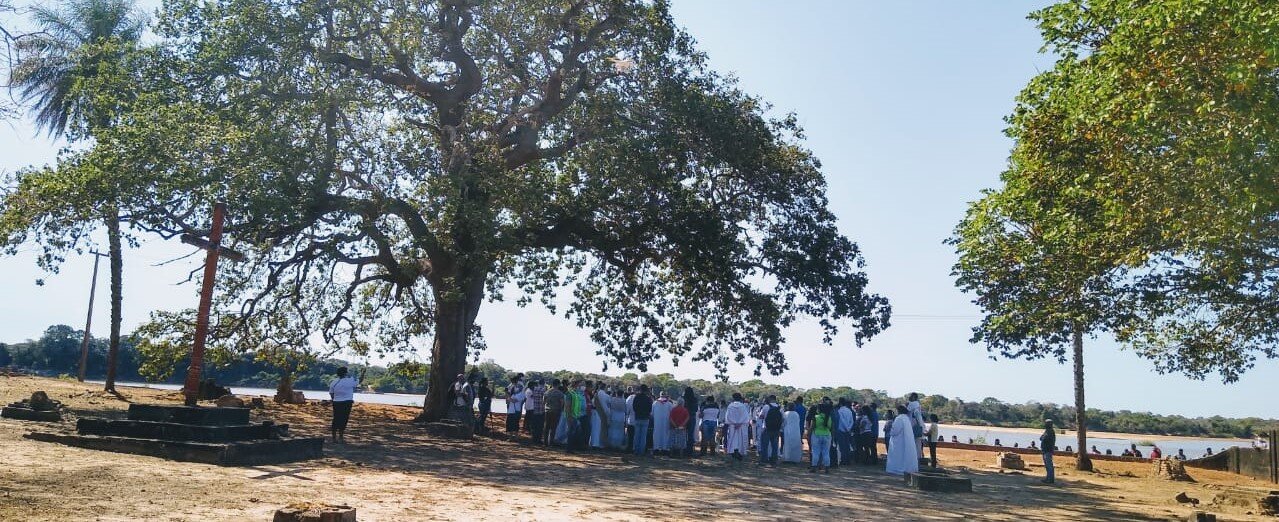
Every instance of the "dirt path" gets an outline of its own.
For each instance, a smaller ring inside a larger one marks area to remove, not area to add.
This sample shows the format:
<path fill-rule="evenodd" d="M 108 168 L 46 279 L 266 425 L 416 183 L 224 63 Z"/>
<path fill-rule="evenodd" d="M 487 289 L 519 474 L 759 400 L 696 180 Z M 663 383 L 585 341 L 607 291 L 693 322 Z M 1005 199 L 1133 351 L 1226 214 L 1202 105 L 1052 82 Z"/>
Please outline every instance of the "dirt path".
<path fill-rule="evenodd" d="M 40 427 L 34 424 L 0 419 L 0 520 L 269 520 L 274 510 L 296 500 L 347 503 L 357 508 L 361 521 L 508 519 L 574 520 L 819 520 L 1183 520 L 1192 510 L 1171 500 L 1179 491 L 1207 501 L 1225 487 L 1271 488 L 1257 481 L 1223 473 L 1192 470 L 1198 484 L 1173 483 L 1147 478 L 1148 464 L 1103 462 L 1098 473 L 1081 476 L 1066 469 L 1058 486 L 1040 485 L 1038 469 L 1023 475 L 1001 474 L 985 468 L 994 460 L 992 452 L 941 451 L 942 466 L 971 468 L 974 494 L 928 494 L 905 488 L 900 479 L 871 468 L 838 469 L 830 475 L 814 475 L 799 467 L 760 468 L 730 465 L 721 459 L 631 461 L 614 455 L 567 455 L 559 451 L 488 439 L 465 443 L 430 438 L 408 421 L 416 412 L 412 408 L 358 404 L 355 409 L 348 445 L 325 445 L 326 458 L 287 466 L 229 468 L 78 449 L 23 439 L 22 434 Z M 121 415 L 128 404 L 74 381 L 0 376 L 0 402 L 9 403 L 41 388 L 81 415 Z M 292 423 L 295 433 L 321 434 L 328 412 L 322 405 L 271 406 L 263 412 L 254 411 L 255 419 Z M 171 392 L 133 388 L 123 389 L 125 399 L 142 402 L 176 402 L 180 398 Z M 1224 520 L 1264 520 L 1239 508 L 1209 507 Z M 1059 470 L 1074 464 L 1059 458 Z M 71 429 L 72 419 L 58 429 Z"/>

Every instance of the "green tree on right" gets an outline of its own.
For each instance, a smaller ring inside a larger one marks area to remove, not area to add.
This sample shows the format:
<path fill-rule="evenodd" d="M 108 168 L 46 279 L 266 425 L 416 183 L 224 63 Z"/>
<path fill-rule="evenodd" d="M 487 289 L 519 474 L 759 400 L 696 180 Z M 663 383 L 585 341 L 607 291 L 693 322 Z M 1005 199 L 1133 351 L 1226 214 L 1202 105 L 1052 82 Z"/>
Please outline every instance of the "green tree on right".
<path fill-rule="evenodd" d="M 1074 0 L 1060 3 L 1030 14 L 1043 33 L 1046 50 L 1060 57 L 1053 68 L 1033 78 L 1019 97 L 1006 132 L 1015 141 L 1002 187 L 975 201 L 949 241 L 959 253 L 955 271 L 958 287 L 975 294 L 985 316 L 971 339 L 1006 357 L 1055 357 L 1064 362 L 1067 345 L 1073 351 L 1081 469 L 1086 469 L 1082 347 L 1085 336 L 1106 333 L 1153 362 L 1158 372 L 1179 372 L 1198 379 L 1214 373 L 1231 383 L 1261 358 L 1275 358 L 1279 327 L 1279 179 L 1275 151 L 1279 117 L 1279 13 L 1267 3 L 1194 0 L 1136 3 Z"/>

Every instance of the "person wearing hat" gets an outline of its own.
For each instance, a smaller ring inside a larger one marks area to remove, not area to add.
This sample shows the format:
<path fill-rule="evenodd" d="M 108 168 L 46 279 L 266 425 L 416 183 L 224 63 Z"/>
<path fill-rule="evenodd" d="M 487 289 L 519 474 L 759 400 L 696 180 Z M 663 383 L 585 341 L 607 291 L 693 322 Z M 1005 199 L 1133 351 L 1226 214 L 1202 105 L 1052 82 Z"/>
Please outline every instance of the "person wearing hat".
<path fill-rule="evenodd" d="M 1043 434 L 1040 438 L 1040 447 L 1042 452 L 1043 460 L 1046 472 L 1046 477 L 1042 482 L 1051 484 L 1055 482 L 1053 455 L 1053 449 L 1056 443 L 1056 434 L 1053 421 L 1050 419 L 1045 419 L 1044 424 L 1045 430 Z"/>

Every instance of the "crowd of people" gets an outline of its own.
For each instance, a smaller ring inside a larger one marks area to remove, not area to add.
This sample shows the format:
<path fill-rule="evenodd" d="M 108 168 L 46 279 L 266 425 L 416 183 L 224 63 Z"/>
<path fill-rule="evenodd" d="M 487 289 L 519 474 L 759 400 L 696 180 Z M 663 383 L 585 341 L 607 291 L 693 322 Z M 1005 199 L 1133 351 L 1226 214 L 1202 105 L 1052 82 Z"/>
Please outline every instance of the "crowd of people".
<path fill-rule="evenodd" d="M 806 406 L 802 397 L 780 399 L 774 395 L 749 399 L 735 392 L 728 401 L 700 395 L 689 386 L 676 398 L 645 385 L 623 386 L 581 379 L 544 381 L 515 374 L 505 390 L 507 435 L 526 435 L 539 444 L 562 447 L 569 452 L 600 450 L 627 452 L 641 457 L 664 456 L 687 458 L 721 455 L 738 462 L 747 461 L 753 448 L 759 466 L 804 462 L 804 443 L 809 449 L 808 470 L 828 473 L 833 466 L 878 465 L 881 461 L 877 444 L 881 414 L 885 420 L 883 432 L 886 450 L 885 466 L 889 473 L 900 474 L 918 471 L 921 461 L 936 468 L 936 443 L 940 438 L 935 414 L 926 419 L 916 394 L 911 394 L 908 402 L 880 412 L 878 404 L 863 404 L 844 398 L 823 397 L 817 404 Z M 477 433 L 487 432 L 495 394 L 487 378 L 459 374 L 450 391 L 453 418 L 473 423 Z"/>

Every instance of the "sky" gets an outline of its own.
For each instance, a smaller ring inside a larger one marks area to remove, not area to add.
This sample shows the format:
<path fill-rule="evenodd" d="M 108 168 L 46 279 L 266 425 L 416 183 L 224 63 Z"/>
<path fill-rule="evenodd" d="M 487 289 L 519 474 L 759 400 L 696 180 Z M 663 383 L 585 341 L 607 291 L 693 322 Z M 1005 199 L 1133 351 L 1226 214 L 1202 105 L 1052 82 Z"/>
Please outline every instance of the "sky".
<path fill-rule="evenodd" d="M 852 1 L 674 0 L 674 16 L 698 41 L 714 69 L 737 76 L 743 89 L 771 103 L 776 114 L 796 113 L 828 180 L 830 204 L 842 231 L 862 246 L 872 291 L 889 297 L 894 310 L 893 326 L 858 349 L 847 335 L 826 346 L 813 322 L 800 323 L 786 331 L 789 371 L 763 380 L 801 387 L 848 385 L 900 394 L 916 391 L 975 401 L 991 396 L 1005 401 L 1073 403 L 1071 368 L 1053 361 L 992 360 L 984 347 L 967 342 L 981 312 L 954 285 L 950 272 L 957 256 L 943 241 L 981 190 L 996 187 L 1012 143 L 1001 133 L 1016 94 L 1034 74 L 1051 67 L 1053 57 L 1039 53 L 1041 38 L 1027 14 L 1043 2 Z M 1279 418 L 1279 403 L 1254 399 L 1271 395 L 1279 364 L 1265 360 L 1232 385 L 1156 373 L 1151 364 L 1106 339 L 1089 339 L 1086 356 L 1088 407 L 1198 416 L 1252 416 Z M 47 325 L 62 323 L 83 328 L 92 262 L 91 256 L 72 257 L 57 274 L 44 274 L 35 265 L 36 245 L 25 245 L 17 255 L 0 258 L 0 341 L 14 342 L 38 337 Z M 481 355 L 514 370 L 601 370 L 603 364 L 586 332 L 538 307 L 519 308 L 510 301 L 486 304 L 479 314 L 489 348 Z M 166 263 L 192 251 L 183 244 L 151 240 L 125 257 L 124 327 L 127 332 L 154 311 L 194 307 L 196 286 L 182 283 L 198 264 L 197 256 Z M 22 121 L 0 124 L 0 173 L 54 161 L 59 147 Z M 649 369 L 683 378 L 714 378 L 709 364 L 658 362 Z M 105 337 L 108 309 L 106 267 L 103 262 L 93 332 Z M 751 366 L 730 371 L 732 381 L 752 379 Z"/>

